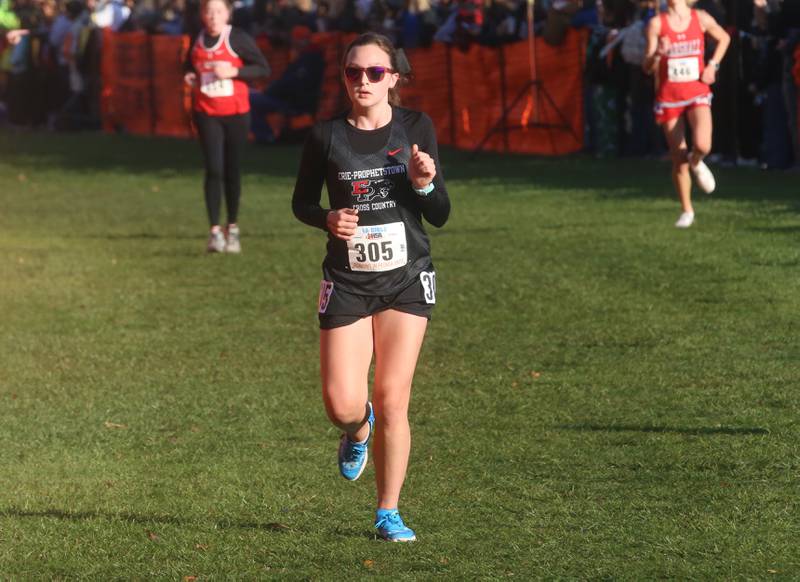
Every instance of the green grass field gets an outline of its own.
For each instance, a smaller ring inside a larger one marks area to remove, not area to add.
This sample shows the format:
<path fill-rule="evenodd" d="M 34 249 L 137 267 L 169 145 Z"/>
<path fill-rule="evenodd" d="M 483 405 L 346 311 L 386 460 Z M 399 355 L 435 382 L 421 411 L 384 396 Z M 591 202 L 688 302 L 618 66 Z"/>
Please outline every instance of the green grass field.
<path fill-rule="evenodd" d="M 370 466 L 357 484 L 339 479 L 334 459 L 339 435 L 325 418 L 318 381 L 316 305 L 324 235 L 295 221 L 289 208 L 299 148 L 249 149 L 245 165 L 241 256 L 206 256 L 199 147 L 192 142 L 98 135 L 1 134 L 0 147 L 0 579 L 358 579 L 366 577 L 409 579 L 736 579 L 800 577 L 800 343 L 800 212 L 798 175 L 718 168 L 718 193 L 697 199 L 697 225 L 686 232 L 672 228 L 679 212 L 663 161 L 599 161 L 581 157 L 553 160 L 442 152 L 454 212 L 445 228 L 431 233 L 440 297 L 417 370 L 411 413 L 414 447 L 401 508 L 420 540 L 410 545 L 380 543 L 373 538 L 374 472 Z"/>

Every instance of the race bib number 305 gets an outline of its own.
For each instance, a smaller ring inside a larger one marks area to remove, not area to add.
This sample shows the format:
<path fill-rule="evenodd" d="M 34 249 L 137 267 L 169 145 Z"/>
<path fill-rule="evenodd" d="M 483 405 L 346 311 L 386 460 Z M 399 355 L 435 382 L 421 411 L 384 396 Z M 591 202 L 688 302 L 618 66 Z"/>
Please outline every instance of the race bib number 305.
<path fill-rule="evenodd" d="M 696 81 L 700 78 L 699 67 L 699 61 L 697 57 L 688 57 L 686 58 L 673 58 L 669 59 L 667 64 L 668 80 L 676 83 Z"/>
<path fill-rule="evenodd" d="M 201 75 L 200 91 L 204 94 L 210 97 L 231 97 L 234 93 L 234 87 L 232 79 L 218 79 L 213 72 L 203 72 Z"/>
<path fill-rule="evenodd" d="M 384 272 L 406 265 L 407 259 L 407 246 L 404 222 L 396 222 L 381 225 L 365 226 L 359 226 L 355 235 L 347 244 L 350 269 L 355 271 Z"/>

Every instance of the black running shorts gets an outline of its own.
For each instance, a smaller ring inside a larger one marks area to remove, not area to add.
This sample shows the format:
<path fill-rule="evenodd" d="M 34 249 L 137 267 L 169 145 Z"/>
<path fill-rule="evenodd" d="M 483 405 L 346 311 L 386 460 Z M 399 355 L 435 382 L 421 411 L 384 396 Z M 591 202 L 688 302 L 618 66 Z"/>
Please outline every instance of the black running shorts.
<path fill-rule="evenodd" d="M 409 286 L 397 293 L 387 296 L 369 296 L 350 293 L 337 288 L 334 282 L 323 280 L 321 283 L 319 301 L 319 320 L 321 329 L 330 329 L 345 326 L 384 310 L 391 309 L 424 317 L 429 320 L 435 303 L 435 271 L 421 273 Z"/>

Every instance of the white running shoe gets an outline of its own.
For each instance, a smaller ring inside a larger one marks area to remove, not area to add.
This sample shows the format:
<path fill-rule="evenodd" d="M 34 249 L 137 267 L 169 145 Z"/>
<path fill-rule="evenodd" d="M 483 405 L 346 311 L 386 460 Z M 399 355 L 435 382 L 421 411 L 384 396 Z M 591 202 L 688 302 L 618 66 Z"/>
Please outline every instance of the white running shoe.
<path fill-rule="evenodd" d="M 694 212 L 683 212 L 675 224 L 675 227 L 678 228 L 685 229 L 691 227 L 694 221 Z"/>
<path fill-rule="evenodd" d="M 706 164 L 701 160 L 694 166 L 689 165 L 696 182 L 700 189 L 707 194 L 711 194 L 714 190 L 716 185 L 714 176 Z"/>
<path fill-rule="evenodd" d="M 215 231 L 210 231 L 207 246 L 207 253 L 221 253 L 225 251 L 225 238 L 221 230 Z"/>
<path fill-rule="evenodd" d="M 230 253 L 237 254 L 241 252 L 240 234 L 239 227 L 235 225 L 230 225 L 227 230 L 227 237 L 225 249 L 225 252 Z"/>

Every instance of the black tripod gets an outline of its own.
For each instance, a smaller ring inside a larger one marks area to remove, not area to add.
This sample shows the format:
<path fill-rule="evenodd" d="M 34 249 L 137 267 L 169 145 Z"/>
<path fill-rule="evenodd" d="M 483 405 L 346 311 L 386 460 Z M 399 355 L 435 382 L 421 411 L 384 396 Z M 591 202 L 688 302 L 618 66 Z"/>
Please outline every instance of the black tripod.
<path fill-rule="evenodd" d="M 536 52 L 534 34 L 534 0 L 527 0 L 527 8 L 528 52 L 530 71 L 530 80 L 510 103 L 506 105 L 505 57 L 501 46 L 499 53 L 500 57 L 500 70 L 501 80 L 500 87 L 503 110 L 499 120 L 487 133 L 476 147 L 474 153 L 482 151 L 487 142 L 498 132 L 502 132 L 505 152 L 509 151 L 509 144 L 508 135 L 510 131 L 525 130 L 529 128 L 543 128 L 551 130 L 548 134 L 555 152 L 552 130 L 567 130 L 579 142 L 579 137 L 565 115 L 558 107 L 550 94 L 538 78 Z M 548 123 L 541 120 L 541 103 L 543 99 L 558 115 L 560 123 Z M 522 115 L 520 123 L 509 124 L 509 115 L 525 96 L 528 96 L 528 101 Z"/>

